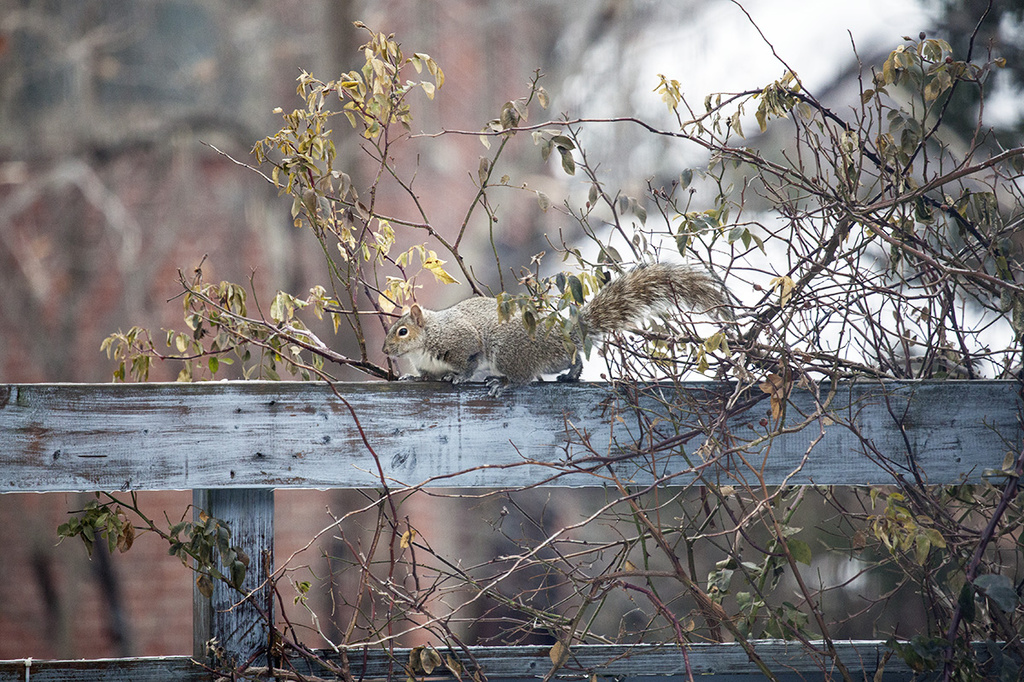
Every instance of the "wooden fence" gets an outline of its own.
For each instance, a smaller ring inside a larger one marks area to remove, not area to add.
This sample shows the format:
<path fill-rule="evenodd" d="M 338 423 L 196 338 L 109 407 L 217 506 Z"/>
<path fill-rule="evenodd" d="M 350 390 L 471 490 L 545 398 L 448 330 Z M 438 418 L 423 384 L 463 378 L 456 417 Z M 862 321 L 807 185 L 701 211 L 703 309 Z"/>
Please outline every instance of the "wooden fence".
<path fill-rule="evenodd" d="M 534 484 L 574 487 L 601 484 L 586 468 L 552 479 L 549 464 L 572 462 L 580 433 L 595 445 L 637 439 L 658 420 L 616 419 L 616 403 L 639 404 L 644 412 L 681 411 L 699 423 L 701 406 L 732 393 L 729 384 L 695 383 L 683 387 L 651 386 L 641 395 L 624 396 L 608 385 L 554 384 L 527 387 L 492 400 L 480 386 L 369 383 L 336 385 L 342 401 L 325 383 L 214 382 L 188 384 L 0 385 L 0 492 L 192 489 L 196 506 L 229 523 L 235 541 L 252 557 L 245 585 L 259 586 L 273 569 L 274 488 L 373 488 L 381 485 L 377 465 L 363 442 L 371 443 L 389 483 L 450 487 L 513 488 Z M 818 426 L 776 437 L 762 468 L 767 485 L 860 485 L 892 483 L 893 476 L 918 476 L 931 485 L 981 480 L 999 471 L 1009 450 L 1022 447 L 1019 383 L 994 381 L 843 383 Z M 188 656 L 74 661 L 0 661 L 0 680 L 210 680 Z M 559 677 L 663 678 L 683 675 L 683 654 L 677 646 L 575 646 Z M 196 593 L 193 603 L 195 655 L 201 658 L 211 637 L 241 659 L 263 646 L 266 634 L 253 610 L 230 607 L 233 595 L 217 587 L 211 600 Z M 548 647 L 482 647 L 472 649 L 489 680 L 537 679 L 549 672 Z M 686 650 L 693 673 L 713 682 L 756 679 L 746 654 L 735 644 L 689 645 Z M 799 643 L 756 641 L 756 651 L 784 680 L 829 679 L 829 671 Z M 640 485 L 677 471 L 674 485 L 694 481 L 690 464 L 678 457 L 665 459 L 655 473 L 627 456 L 608 464 L 619 475 Z M 872 680 L 887 650 L 881 641 L 839 643 L 839 654 L 852 674 Z M 352 657 L 356 680 L 406 675 L 385 651 Z M 794 391 L 787 405 L 788 419 L 812 412 L 816 400 L 808 391 Z M 910 670 L 894 657 L 885 664 L 885 680 L 911 679 Z M 765 411 L 759 407 L 733 419 L 732 429 L 760 420 Z M 725 469 L 722 477 L 745 475 Z"/>

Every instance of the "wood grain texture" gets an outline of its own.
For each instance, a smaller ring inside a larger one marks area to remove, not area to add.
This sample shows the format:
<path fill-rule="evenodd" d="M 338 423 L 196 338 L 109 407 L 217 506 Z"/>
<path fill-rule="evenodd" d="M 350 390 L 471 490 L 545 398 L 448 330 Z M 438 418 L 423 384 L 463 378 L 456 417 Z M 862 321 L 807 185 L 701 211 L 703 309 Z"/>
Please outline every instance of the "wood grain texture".
<path fill-rule="evenodd" d="M 677 484 L 693 480 L 692 468 L 704 461 L 695 453 L 704 436 L 684 439 L 674 435 L 673 418 L 685 429 L 700 429 L 719 412 L 713 401 L 731 393 L 730 384 L 694 383 L 681 387 L 651 386 L 633 400 L 605 384 L 534 384 L 493 400 L 480 385 L 454 386 L 430 383 L 365 383 L 336 385 L 343 402 L 324 383 L 212 382 L 190 384 L 0 385 L 0 491 L 73 491 L 145 489 L 379 487 L 378 461 L 390 485 L 419 484 L 466 487 L 512 487 L 548 480 L 555 472 L 549 464 L 582 470 L 600 465 L 595 456 L 616 458 L 611 467 L 618 475 L 641 485 L 670 472 Z M 982 479 L 984 472 L 999 468 L 1007 452 L 1021 448 L 1018 384 L 998 381 L 853 383 L 842 385 L 829 405 L 828 416 L 795 433 L 783 434 L 746 453 L 746 463 L 735 457 L 724 459 L 720 482 L 751 481 L 754 469 L 761 469 L 768 484 L 874 484 L 892 481 L 879 456 L 909 477 L 915 468 L 930 484 Z M 728 420 L 731 437 L 743 441 L 763 435 L 767 400 Z M 654 472 L 647 459 L 628 456 L 634 443 L 662 442 L 675 436 L 678 448 L 661 452 Z M 796 389 L 787 403 L 786 424 L 792 424 L 815 409 L 812 393 Z M 564 486 L 600 486 L 604 480 L 586 473 L 567 473 L 552 483 Z M 593 450 L 578 445 L 584 436 Z"/>
<path fill-rule="evenodd" d="M 151 682 L 170 680 L 196 681 L 213 679 L 186 656 L 159 658 L 107 659 L 88 661 L 32 661 L 31 682 L 83 682 L 95 680 Z M 586 679 L 590 674 L 627 679 L 670 677 L 685 679 L 685 661 L 680 649 L 673 646 L 620 646 L 588 645 L 571 647 L 571 657 L 557 675 L 563 679 Z M 472 647 L 470 651 L 489 680 L 540 680 L 551 668 L 547 647 Z M 743 650 L 737 644 L 693 644 L 686 649 L 694 677 L 707 682 L 764 678 L 755 673 Z M 894 657 L 882 664 L 888 650 L 883 642 L 875 641 L 835 642 L 838 655 L 857 678 L 897 682 L 912 679 L 910 668 Z M 834 672 L 824 660 L 808 655 L 804 644 L 770 640 L 754 641 L 758 654 L 782 680 L 825 680 L 827 672 Z M 406 679 L 402 664 L 408 660 L 409 649 L 397 649 L 392 657 L 381 651 L 350 652 L 351 671 L 355 679 Z M 0 680 L 24 680 L 24 661 L 0 661 Z M 298 672 L 328 677 L 325 671 L 308 668 L 299 663 Z M 451 652 L 468 668 L 473 668 L 464 652 Z M 453 679 L 444 669 L 435 671 L 437 677 Z M 884 669 L 882 678 L 873 677 L 879 668 Z M 337 662 L 336 655 L 323 654 Z"/>

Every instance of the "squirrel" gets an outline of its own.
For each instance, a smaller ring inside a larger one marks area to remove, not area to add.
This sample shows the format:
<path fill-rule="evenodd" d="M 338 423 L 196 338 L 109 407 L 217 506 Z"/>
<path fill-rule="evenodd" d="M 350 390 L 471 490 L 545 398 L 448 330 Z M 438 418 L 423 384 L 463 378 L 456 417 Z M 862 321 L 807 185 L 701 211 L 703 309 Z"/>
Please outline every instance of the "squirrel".
<path fill-rule="evenodd" d="M 494 373 L 486 379 L 492 396 L 500 395 L 508 383 L 514 386 L 526 384 L 544 374 L 565 372 L 557 377 L 558 381 L 578 381 L 583 365 L 578 350 L 571 355 L 566 351 L 561 332 L 537 330 L 532 336 L 519 317 L 500 322 L 496 298 L 474 296 L 443 310 L 433 311 L 414 304 L 389 329 L 382 350 L 388 356 L 410 360 L 417 375 L 401 377 L 449 381 L 456 384 L 469 380 L 479 368 Z M 579 318 L 582 327 L 592 334 L 605 334 L 626 329 L 637 324 L 649 313 L 664 313 L 682 304 L 702 312 L 712 311 L 725 315 L 726 296 L 711 274 L 682 265 L 652 264 L 638 267 L 613 280 L 598 291 L 591 301 L 582 307 Z M 576 330 L 569 337 L 579 347 L 581 334 Z"/>

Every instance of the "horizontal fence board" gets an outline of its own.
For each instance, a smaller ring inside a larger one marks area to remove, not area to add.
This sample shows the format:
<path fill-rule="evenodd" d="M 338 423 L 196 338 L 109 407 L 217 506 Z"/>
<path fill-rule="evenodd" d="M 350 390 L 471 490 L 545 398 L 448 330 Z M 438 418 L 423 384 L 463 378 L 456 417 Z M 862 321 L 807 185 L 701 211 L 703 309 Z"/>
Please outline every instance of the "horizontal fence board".
<path fill-rule="evenodd" d="M 642 678 L 685 677 L 686 665 L 681 649 L 674 646 L 577 645 L 571 648 L 571 656 L 556 675 L 563 679 L 586 679 L 592 674 L 604 677 Z M 31 661 L 31 682 L 84 682 L 97 679 L 149 681 L 162 680 L 204 681 L 213 679 L 187 656 L 159 658 L 103 659 L 88 661 Z M 548 656 L 549 647 L 524 646 L 520 647 L 472 647 L 468 649 L 489 680 L 520 680 L 541 679 L 551 670 L 552 664 Z M 687 649 L 690 667 L 695 678 L 711 682 L 749 675 L 763 678 L 738 644 L 692 644 Z M 836 670 L 825 663 L 826 657 L 810 656 L 802 643 L 770 640 L 753 640 L 754 649 L 774 673 L 798 675 L 805 680 L 836 679 Z M 886 682 L 911 679 L 911 670 L 895 656 L 886 660 L 888 649 L 882 641 L 835 642 L 838 657 L 857 679 L 872 679 L 880 666 Z M 351 672 L 355 679 L 407 679 L 402 665 L 408 660 L 409 649 L 396 649 L 393 657 L 382 651 L 366 652 L 354 650 L 349 653 Z M 0 680 L 24 680 L 25 661 L 0 661 Z M 312 668 L 301 661 L 293 661 L 296 672 L 330 679 L 330 674 L 321 668 Z M 452 655 L 468 669 L 472 668 L 464 651 L 452 651 Z M 339 660 L 337 654 L 318 652 L 335 664 Z M 435 677 L 451 677 L 443 667 L 435 672 Z M 450 652 L 441 651 L 443 658 Z"/>
<path fill-rule="evenodd" d="M 763 678 L 740 645 L 733 643 L 719 644 L 692 644 L 688 646 L 685 659 L 681 649 L 673 645 L 578 645 L 571 647 L 569 660 L 558 670 L 558 677 L 584 679 L 595 673 L 600 677 L 686 677 L 686 657 L 693 675 L 709 682 L 719 677 L 754 674 Z M 470 647 L 469 651 L 489 679 L 542 679 L 552 668 L 548 646 L 501 646 L 497 647 Z M 773 672 L 786 672 L 810 675 L 824 671 L 834 673 L 834 668 L 824 663 L 826 656 L 811 656 L 803 643 L 776 640 L 751 640 L 756 652 Z M 882 641 L 835 642 L 838 656 L 853 674 L 873 676 L 889 650 Z M 391 675 L 396 679 L 404 679 L 401 666 L 408 658 L 408 649 L 395 651 L 394 660 L 376 651 L 364 661 L 359 651 L 348 654 L 354 677 L 382 678 Z M 884 679 L 905 679 L 912 670 L 895 656 L 885 662 L 884 671 L 895 676 Z M 468 668 L 468 656 L 462 651 L 440 651 L 442 658 L 450 654 Z M 339 660 L 337 656 L 328 652 L 319 652 L 334 662 Z M 316 674 L 316 670 L 306 667 L 299 672 Z M 815 647 L 823 651 L 823 643 L 817 642 Z"/>
<path fill-rule="evenodd" d="M 661 384 L 644 388 L 639 418 L 619 392 L 607 384 L 534 384 L 491 399 L 482 386 L 408 382 L 336 384 L 343 403 L 325 383 L 275 382 L 208 382 L 187 384 L 54 384 L 0 385 L 0 492 L 152 489 L 380 487 L 377 467 L 348 408 L 353 409 L 390 485 L 426 483 L 438 487 L 515 487 L 545 481 L 554 473 L 546 462 L 603 470 L 601 457 L 616 458 L 611 467 L 619 477 L 643 485 L 669 472 L 680 485 L 693 480 L 692 467 L 703 461 L 693 453 L 704 437 L 681 439 L 682 454 L 660 453 L 655 473 L 644 458 L 623 456 L 635 442 L 657 442 L 673 436 L 671 416 L 694 430 L 719 413 L 709 402 L 731 394 L 733 385 L 701 381 L 678 388 Z M 930 484 L 980 480 L 985 472 L 1000 467 L 1006 454 L 1021 447 L 1018 383 L 1006 381 L 851 383 L 841 385 L 831 403 L 828 416 L 797 432 L 780 435 L 746 455 L 747 465 L 736 459 L 724 462 L 720 483 L 753 481 L 751 466 L 762 470 L 767 484 L 880 484 L 893 480 L 876 461 L 879 453 L 909 475 L 908 454 Z M 728 421 L 734 438 L 749 439 L 764 433 L 767 399 Z M 786 422 L 791 425 L 814 409 L 814 398 L 808 390 L 794 389 L 787 405 Z M 588 473 L 569 473 L 552 482 L 562 486 L 600 486 L 604 480 Z M 584 433 L 593 451 L 577 445 Z M 765 397 L 757 390 L 740 401 Z"/>
<path fill-rule="evenodd" d="M 0 681 L 7 682 L 90 682 L 166 682 L 170 680 L 185 682 L 210 682 L 216 678 L 185 656 L 121 658 L 116 659 L 68 660 L 0 660 Z"/>

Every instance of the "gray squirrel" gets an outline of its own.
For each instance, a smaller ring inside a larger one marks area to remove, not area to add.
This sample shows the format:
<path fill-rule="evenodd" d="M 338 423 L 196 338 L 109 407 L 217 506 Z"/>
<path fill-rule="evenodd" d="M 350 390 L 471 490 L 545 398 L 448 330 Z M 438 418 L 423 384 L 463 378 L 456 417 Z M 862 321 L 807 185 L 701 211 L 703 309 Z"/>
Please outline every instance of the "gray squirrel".
<path fill-rule="evenodd" d="M 516 386 L 528 383 L 543 374 L 566 372 L 556 377 L 560 381 L 577 381 L 583 366 L 578 350 L 572 356 L 566 351 L 561 333 L 556 330 L 547 332 L 537 329 L 532 337 L 520 318 L 515 316 L 500 322 L 496 298 L 474 297 L 439 311 L 432 311 L 415 304 L 394 323 L 388 332 L 383 347 L 385 355 L 410 360 L 418 378 L 459 383 L 470 380 L 478 369 L 492 374 L 488 379 L 491 396 L 500 395 L 507 383 Z M 682 305 L 704 312 L 710 311 L 725 315 L 726 296 L 711 274 L 684 265 L 653 264 L 637 267 L 605 285 L 580 311 L 580 322 L 589 334 L 605 334 L 626 329 L 637 324 L 648 314 L 664 313 Z M 579 330 L 571 334 L 572 341 L 579 347 Z"/>

